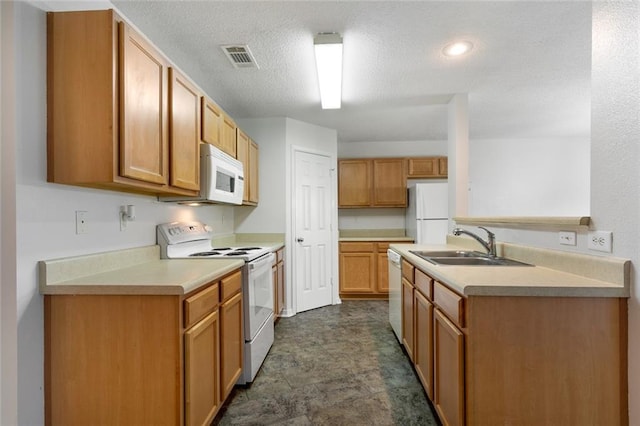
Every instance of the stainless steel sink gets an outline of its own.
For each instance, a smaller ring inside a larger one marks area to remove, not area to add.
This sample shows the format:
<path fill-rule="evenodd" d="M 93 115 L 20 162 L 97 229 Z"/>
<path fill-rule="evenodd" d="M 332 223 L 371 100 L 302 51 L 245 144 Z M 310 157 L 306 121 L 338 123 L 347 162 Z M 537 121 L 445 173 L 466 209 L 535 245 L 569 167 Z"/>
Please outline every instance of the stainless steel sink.
<path fill-rule="evenodd" d="M 493 257 L 479 252 L 471 251 L 455 251 L 409 251 L 412 253 L 431 263 L 438 265 L 465 266 L 534 266 L 526 263 L 499 257 Z"/>
<path fill-rule="evenodd" d="M 420 257 L 425 258 L 454 258 L 483 257 L 487 257 L 487 255 L 483 253 L 475 251 L 451 250 L 446 250 L 442 251 L 409 251 L 412 253 Z"/>

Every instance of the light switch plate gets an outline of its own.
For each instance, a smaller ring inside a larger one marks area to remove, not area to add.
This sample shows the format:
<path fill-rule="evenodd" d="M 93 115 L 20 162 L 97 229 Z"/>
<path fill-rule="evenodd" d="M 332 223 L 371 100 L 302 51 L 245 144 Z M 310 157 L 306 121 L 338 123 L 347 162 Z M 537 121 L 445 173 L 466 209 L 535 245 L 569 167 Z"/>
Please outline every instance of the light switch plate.
<path fill-rule="evenodd" d="M 610 253 L 612 252 L 612 232 L 608 231 L 595 231 L 588 233 L 588 249 L 592 250 Z"/>

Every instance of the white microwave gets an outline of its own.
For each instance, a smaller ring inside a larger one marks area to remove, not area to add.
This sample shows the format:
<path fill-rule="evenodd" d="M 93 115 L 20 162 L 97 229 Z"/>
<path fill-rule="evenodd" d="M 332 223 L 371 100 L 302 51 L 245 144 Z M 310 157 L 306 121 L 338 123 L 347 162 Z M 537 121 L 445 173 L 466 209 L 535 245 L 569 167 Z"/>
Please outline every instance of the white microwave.
<path fill-rule="evenodd" d="M 193 205 L 204 204 L 219 203 L 241 205 L 243 200 L 244 186 L 243 166 L 241 162 L 212 145 L 207 143 L 200 143 L 200 195 L 195 197 L 160 197 L 161 201 L 170 201 Z"/>

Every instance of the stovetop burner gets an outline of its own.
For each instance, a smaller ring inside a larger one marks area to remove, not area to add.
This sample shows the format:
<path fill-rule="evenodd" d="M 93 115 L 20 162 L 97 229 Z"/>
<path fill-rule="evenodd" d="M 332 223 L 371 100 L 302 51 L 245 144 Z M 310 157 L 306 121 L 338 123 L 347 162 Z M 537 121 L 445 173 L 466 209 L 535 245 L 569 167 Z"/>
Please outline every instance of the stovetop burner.
<path fill-rule="evenodd" d="M 188 255 L 191 257 L 199 257 L 208 256 L 221 255 L 222 253 L 218 251 L 213 250 L 211 251 L 199 252 Z"/>
<path fill-rule="evenodd" d="M 247 251 L 241 250 L 238 250 L 227 253 L 224 253 L 225 256 L 238 256 L 247 255 L 248 253 Z"/>
<path fill-rule="evenodd" d="M 213 248 L 213 250 L 218 251 L 227 251 L 233 249 L 230 247 L 221 247 L 219 248 Z"/>

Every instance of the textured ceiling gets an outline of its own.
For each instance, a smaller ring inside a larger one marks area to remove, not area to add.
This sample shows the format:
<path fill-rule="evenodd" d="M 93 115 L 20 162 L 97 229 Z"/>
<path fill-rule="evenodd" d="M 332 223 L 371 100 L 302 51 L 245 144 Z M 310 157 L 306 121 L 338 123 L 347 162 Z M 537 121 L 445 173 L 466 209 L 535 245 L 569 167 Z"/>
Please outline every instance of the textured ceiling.
<path fill-rule="evenodd" d="M 404 1 L 112 1 L 114 5 L 234 118 L 245 118 L 282 116 L 337 129 L 339 141 L 387 141 L 442 140 L 447 138 L 447 102 L 454 93 L 469 93 L 470 132 L 471 138 L 585 137 L 590 130 L 591 3 L 578 1 L 563 2 L 483 1 L 460 2 Z M 343 101 L 341 110 L 321 110 L 313 54 L 313 36 L 319 32 L 340 32 L 344 38 Z M 260 69 L 234 69 L 218 46 L 225 44 L 248 44 Z M 471 40 L 476 47 L 469 56 L 455 59 L 444 57 L 440 51 L 445 44 L 460 38 Z"/>

